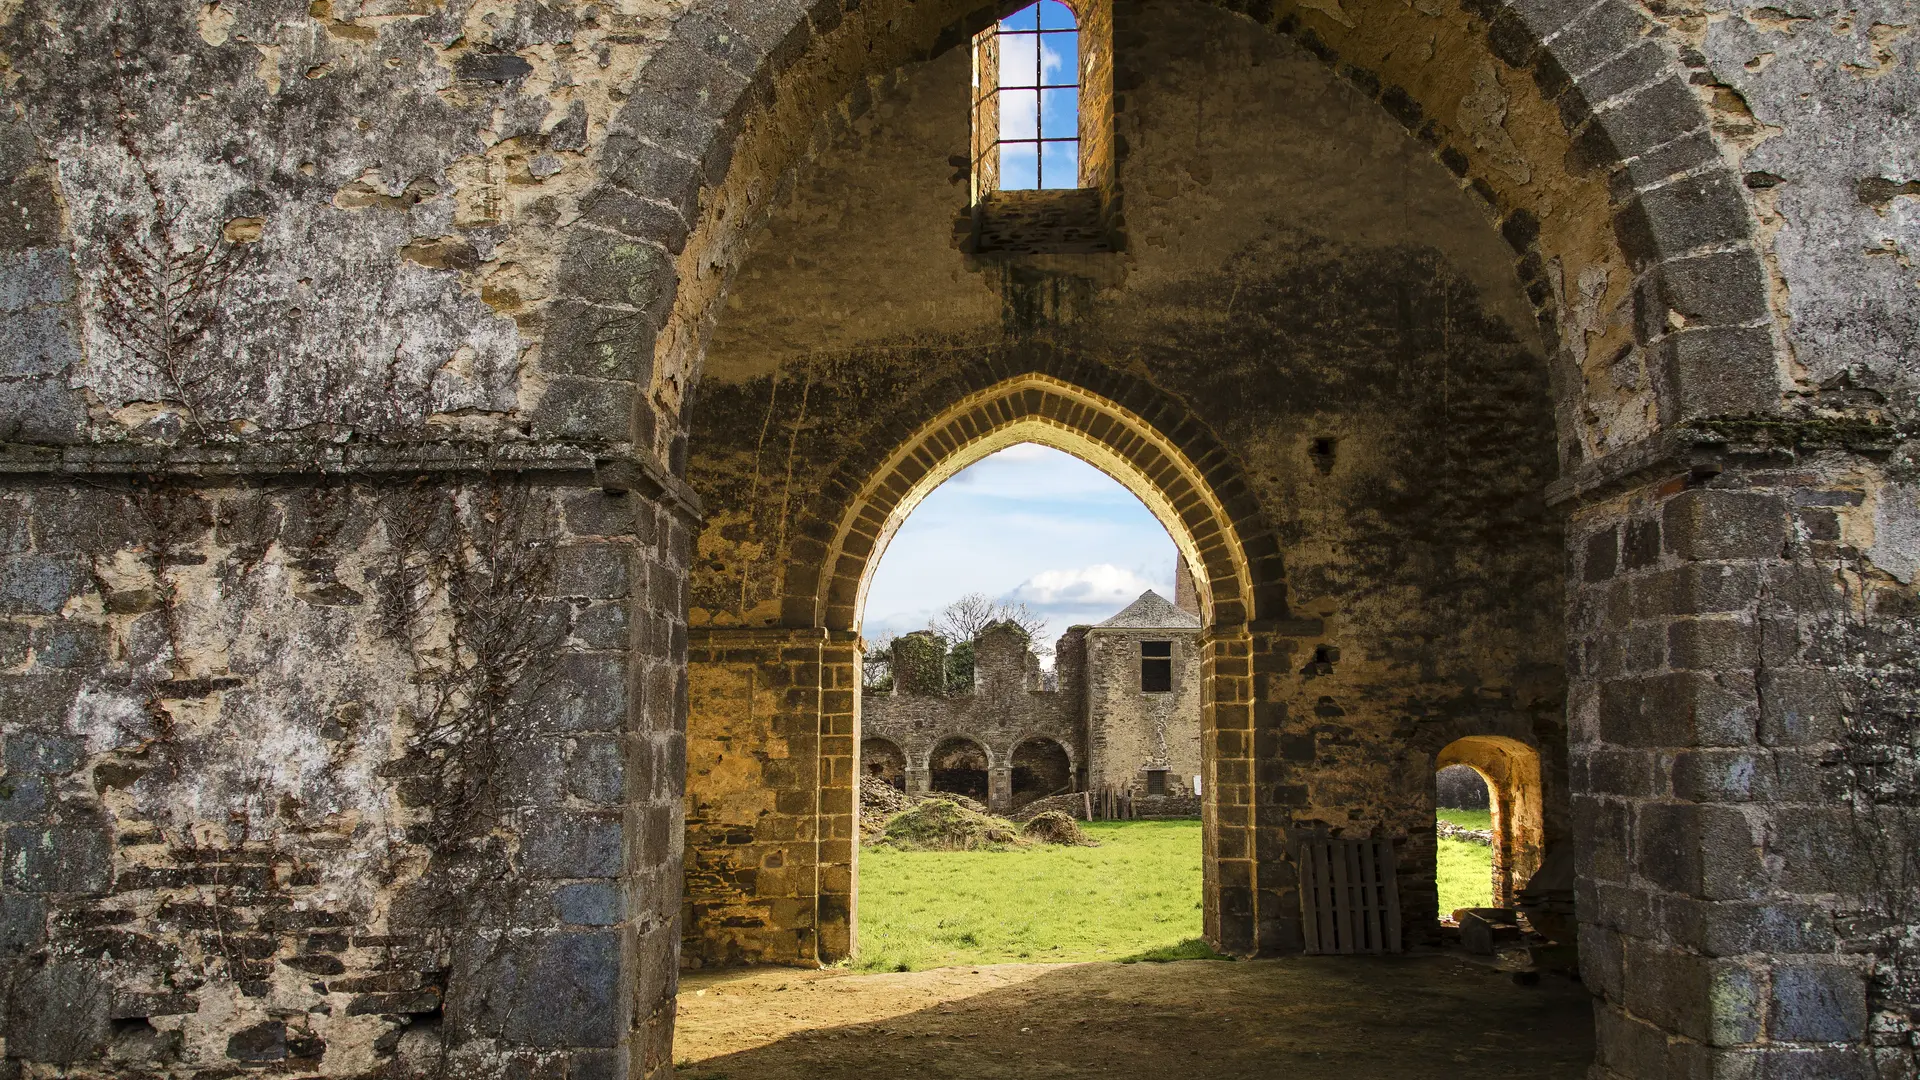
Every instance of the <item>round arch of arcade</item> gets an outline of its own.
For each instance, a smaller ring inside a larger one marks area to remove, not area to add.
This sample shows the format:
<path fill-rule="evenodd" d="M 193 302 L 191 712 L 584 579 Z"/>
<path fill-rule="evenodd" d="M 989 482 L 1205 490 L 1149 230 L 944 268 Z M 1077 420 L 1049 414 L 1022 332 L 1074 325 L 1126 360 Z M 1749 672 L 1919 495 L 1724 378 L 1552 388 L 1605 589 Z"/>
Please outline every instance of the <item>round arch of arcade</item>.
<path fill-rule="evenodd" d="M 1295 39 L 1377 103 L 1477 195 L 1514 252 L 1515 268 L 1548 334 L 1560 338 L 1562 364 L 1585 362 L 1584 333 L 1560 326 L 1563 286 L 1587 267 L 1609 270 L 1608 298 L 1680 317 L 1636 319 L 1631 332 L 1649 377 L 1651 423 L 1635 447 L 1593 444 L 1577 430 L 1581 407 L 1606 394 L 1577 376 L 1563 378 L 1558 413 L 1567 482 L 1585 487 L 1657 448 L 1662 430 L 1692 420 L 1778 410 L 1784 378 L 1763 263 L 1753 243 L 1754 216 L 1740 181 L 1724 161 L 1677 35 L 1625 0 L 1474 0 L 1436 12 L 1386 0 L 1310 6 L 1288 0 L 1193 0 L 1225 6 Z M 635 79 L 598 164 L 609 206 L 631 204 L 630 190 L 666 205 L 644 214 L 593 214 L 562 256 L 560 294 L 576 293 L 546 343 L 558 368 L 571 371 L 568 349 L 596 350 L 609 337 L 651 336 L 654 447 L 661 450 L 683 424 L 678 414 L 701 363 L 706 333 L 783 177 L 806 153 L 823 117 L 857 115 L 898 66 L 955 48 L 1016 2 L 971 0 L 696 0 Z M 566 283 L 605 280 L 608 250 L 637 239 L 662 257 L 624 260 L 634 279 L 597 298 Z M 1504 141 L 1476 135 L 1471 104 L 1492 85 L 1505 98 Z"/>

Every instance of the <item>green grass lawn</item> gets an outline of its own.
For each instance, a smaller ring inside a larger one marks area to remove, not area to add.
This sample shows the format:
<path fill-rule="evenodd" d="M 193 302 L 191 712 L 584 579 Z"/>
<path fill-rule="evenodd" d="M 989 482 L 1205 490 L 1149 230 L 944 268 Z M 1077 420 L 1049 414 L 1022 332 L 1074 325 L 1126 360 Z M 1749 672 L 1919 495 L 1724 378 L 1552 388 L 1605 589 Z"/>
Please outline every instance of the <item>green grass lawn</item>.
<path fill-rule="evenodd" d="M 1457 826 L 1479 830 L 1490 830 L 1492 826 L 1490 809 L 1438 808 L 1436 812 L 1436 817 L 1450 822 Z"/>
<path fill-rule="evenodd" d="M 1463 841 L 1442 838 L 1438 842 L 1437 884 L 1440 915 L 1445 918 L 1458 908 L 1491 906 L 1491 848 Z M 1490 809 L 1439 808 L 1436 812 L 1438 818 L 1464 828 L 1487 830 L 1492 828 Z"/>
<path fill-rule="evenodd" d="M 999 852 L 906 852 L 882 846 L 861 849 L 858 951 L 851 966 L 865 971 L 900 971 L 969 964 L 1209 958 L 1215 955 L 1202 939 L 1200 823 L 1196 821 L 1093 822 L 1082 826 L 1101 844 L 1094 848 L 1042 846 Z M 1490 905 L 1491 849 L 1462 841 L 1440 840 L 1438 847 L 1439 910 L 1443 918 L 1457 908 Z M 1442 810 L 1442 816 L 1466 826 L 1486 828 L 1487 811 Z"/>
<path fill-rule="evenodd" d="M 1001 852 L 905 852 L 882 847 L 861 850 L 857 970 L 898 971 L 967 964 L 1206 958 L 1215 955 L 1202 939 L 1200 822 L 1194 820 L 1085 823 L 1098 848 L 1042 846 Z"/>

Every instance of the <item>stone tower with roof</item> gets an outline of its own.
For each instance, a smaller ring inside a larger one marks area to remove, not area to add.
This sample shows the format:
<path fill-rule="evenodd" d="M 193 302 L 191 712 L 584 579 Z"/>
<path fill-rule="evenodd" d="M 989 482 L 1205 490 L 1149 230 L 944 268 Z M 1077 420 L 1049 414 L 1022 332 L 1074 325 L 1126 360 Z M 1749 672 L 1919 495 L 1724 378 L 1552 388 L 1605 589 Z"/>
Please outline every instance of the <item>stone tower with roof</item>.
<path fill-rule="evenodd" d="M 1107 788 L 1130 792 L 1140 801 L 1164 796 L 1173 804 L 1193 796 L 1201 771 L 1200 716 L 1201 705 L 1200 618 L 1149 590 L 1116 615 L 1084 631 L 1084 700 L 1087 747 L 1087 787 L 1097 792 Z"/>

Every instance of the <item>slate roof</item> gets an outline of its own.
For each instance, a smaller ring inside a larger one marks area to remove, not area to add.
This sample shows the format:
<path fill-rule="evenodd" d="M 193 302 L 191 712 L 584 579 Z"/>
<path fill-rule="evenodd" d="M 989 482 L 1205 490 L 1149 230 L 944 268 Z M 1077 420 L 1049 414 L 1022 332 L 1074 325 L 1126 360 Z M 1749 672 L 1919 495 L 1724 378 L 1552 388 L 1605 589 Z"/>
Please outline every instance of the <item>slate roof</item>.
<path fill-rule="evenodd" d="M 1198 617 L 1179 608 L 1152 590 L 1148 590 L 1126 608 L 1107 620 L 1097 624 L 1097 628 L 1146 629 L 1198 629 L 1202 626 Z"/>

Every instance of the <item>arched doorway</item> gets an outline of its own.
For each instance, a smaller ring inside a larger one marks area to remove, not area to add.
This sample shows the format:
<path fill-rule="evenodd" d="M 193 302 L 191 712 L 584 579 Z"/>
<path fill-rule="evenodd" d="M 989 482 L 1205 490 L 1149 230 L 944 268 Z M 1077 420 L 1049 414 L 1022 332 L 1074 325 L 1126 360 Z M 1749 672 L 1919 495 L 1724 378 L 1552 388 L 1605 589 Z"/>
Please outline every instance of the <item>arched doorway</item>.
<path fill-rule="evenodd" d="M 1490 819 L 1492 858 L 1490 888 L 1492 906 L 1511 907 L 1516 894 L 1541 867 L 1545 851 L 1541 766 L 1538 751 L 1524 743 L 1508 736 L 1479 735 L 1461 738 L 1445 746 L 1435 758 L 1437 777 L 1464 768 L 1472 771 L 1482 782 Z M 1462 796 L 1473 798 L 1471 784 L 1460 788 Z"/>
<path fill-rule="evenodd" d="M 906 791 L 907 775 L 906 756 L 898 745 L 888 739 L 868 736 L 861 740 L 861 772 L 864 777 L 874 778 L 902 792 Z"/>
<path fill-rule="evenodd" d="M 940 741 L 929 754 L 928 764 L 931 791 L 961 795 L 983 803 L 990 798 L 990 758 L 987 749 L 969 737 L 951 736 Z"/>
<path fill-rule="evenodd" d="M 1058 794 L 1070 793 L 1074 788 L 1074 766 L 1065 748 L 1052 738 L 1036 737 L 1022 741 L 1012 751 L 1011 802 L 1015 810 L 1037 799 Z"/>

